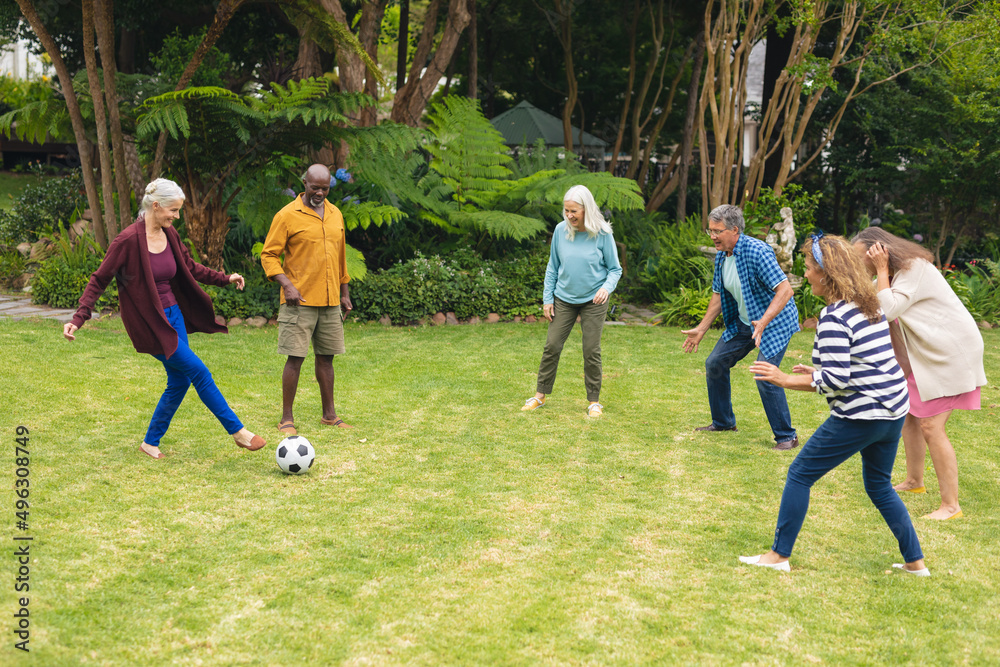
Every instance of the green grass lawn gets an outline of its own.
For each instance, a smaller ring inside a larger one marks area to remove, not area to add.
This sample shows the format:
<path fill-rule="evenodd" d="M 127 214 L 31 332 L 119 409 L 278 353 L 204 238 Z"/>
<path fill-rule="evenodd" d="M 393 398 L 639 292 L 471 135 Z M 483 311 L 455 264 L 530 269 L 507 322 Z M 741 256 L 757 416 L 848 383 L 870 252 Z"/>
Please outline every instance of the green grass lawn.
<path fill-rule="evenodd" d="M 762 553 L 771 543 L 784 475 L 796 452 L 776 453 L 746 362 L 733 371 L 739 433 L 693 434 L 709 421 L 703 361 L 719 333 L 712 333 L 696 355 L 682 355 L 677 329 L 610 326 L 604 330 L 604 419 L 587 420 L 578 328 L 568 341 L 554 395 L 537 413 L 518 411 L 532 393 L 546 327 L 511 324 L 417 329 L 348 325 L 348 354 L 336 360 L 338 414 L 357 427 L 350 431 L 319 426 L 319 390 L 304 372 L 296 407 L 300 433 L 314 442 L 319 458 L 309 475 L 287 478 L 274 465 L 282 359 L 275 354 L 276 328 L 192 338 L 235 411 L 270 443 L 256 454 L 239 449 L 191 392 L 162 443 L 168 458 L 158 463 L 136 452 L 165 378 L 159 362 L 134 352 L 118 320 L 87 325 L 73 344 L 62 339 L 58 322 L 1 321 L 0 326 L 0 429 L 7 444 L 3 483 L 7 509 L 1 664 L 14 660 L 14 535 L 15 427 L 30 427 L 31 659 L 45 665 L 342 664 L 997 664 L 1000 660 L 1000 569 L 997 564 L 998 387 L 984 387 L 982 412 L 954 414 L 949 431 L 958 451 L 965 518 L 941 524 L 919 518 L 939 505 L 935 477 L 929 473 L 927 496 L 906 497 L 933 577 L 912 578 L 890 568 L 900 558 L 894 539 L 863 491 L 858 456 L 817 483 L 788 575 L 740 564 L 737 555 Z M 814 394 L 788 392 L 794 424 L 806 437 L 827 417 L 826 401 Z M 1000 378 L 1000 331 L 985 331 L 988 376 Z M 784 366 L 809 358 L 811 331 L 793 339 Z"/>
<path fill-rule="evenodd" d="M 14 201 L 26 185 L 32 181 L 35 177 L 30 174 L 22 174 L 4 171 L 0 171 L 0 209 L 5 210 L 10 210 L 13 205 Z"/>

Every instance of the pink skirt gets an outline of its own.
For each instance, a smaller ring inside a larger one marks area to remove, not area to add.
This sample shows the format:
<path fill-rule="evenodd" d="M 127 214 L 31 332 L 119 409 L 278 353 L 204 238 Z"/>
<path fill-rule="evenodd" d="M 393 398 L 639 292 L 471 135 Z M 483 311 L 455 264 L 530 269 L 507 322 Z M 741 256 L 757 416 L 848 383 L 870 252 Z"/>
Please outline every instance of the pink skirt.
<path fill-rule="evenodd" d="M 954 396 L 945 396 L 927 401 L 923 401 L 920 396 L 912 372 L 907 378 L 910 406 L 909 414 L 917 418 L 928 418 L 952 410 L 979 410 L 981 406 L 981 396 L 980 388 Z"/>

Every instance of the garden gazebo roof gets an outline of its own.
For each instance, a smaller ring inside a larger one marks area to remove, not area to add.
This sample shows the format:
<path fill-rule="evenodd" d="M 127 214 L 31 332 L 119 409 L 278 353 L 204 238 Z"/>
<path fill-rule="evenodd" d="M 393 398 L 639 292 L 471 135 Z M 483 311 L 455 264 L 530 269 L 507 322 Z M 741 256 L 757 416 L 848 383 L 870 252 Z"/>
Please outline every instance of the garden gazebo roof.
<path fill-rule="evenodd" d="M 506 144 L 511 147 L 534 144 L 541 138 L 548 146 L 564 146 L 564 137 L 562 120 L 536 107 L 529 102 L 523 101 L 513 108 L 495 117 L 491 121 L 494 126 L 502 135 Z M 576 127 L 571 127 L 574 145 L 578 150 L 581 145 L 587 148 L 604 150 L 608 143 L 599 138 Z"/>

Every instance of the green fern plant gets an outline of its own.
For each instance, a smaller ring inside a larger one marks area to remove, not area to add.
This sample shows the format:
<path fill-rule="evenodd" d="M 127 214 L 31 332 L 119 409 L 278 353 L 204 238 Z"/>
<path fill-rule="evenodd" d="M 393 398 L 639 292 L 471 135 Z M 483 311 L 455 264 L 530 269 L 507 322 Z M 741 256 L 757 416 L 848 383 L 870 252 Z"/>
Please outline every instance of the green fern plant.
<path fill-rule="evenodd" d="M 240 202 L 240 214 L 259 232 L 266 230 L 275 211 L 288 202 L 279 195 L 290 171 L 302 168 L 292 156 L 300 156 L 309 149 L 344 140 L 359 157 L 378 153 L 400 157 L 415 148 L 420 134 L 404 126 L 385 124 L 371 128 L 355 128 L 349 116 L 375 101 L 364 95 L 331 92 L 329 79 L 318 77 L 272 85 L 267 90 L 241 95 L 217 87 L 200 87 L 165 93 L 146 100 L 140 109 L 136 130 L 139 140 L 152 143 L 162 131 L 168 132 L 167 160 L 169 173 L 181 183 L 189 197 L 185 212 L 186 229 L 209 266 L 222 266 L 221 243 L 229 223 L 229 207 L 247 187 L 257 190 Z M 401 214 L 376 205 L 352 213 L 351 225 L 382 224 L 400 219 Z"/>
<path fill-rule="evenodd" d="M 572 185 L 584 184 L 592 191 L 600 207 L 621 210 L 643 209 L 644 202 L 634 181 L 615 177 L 608 173 L 587 173 L 571 159 L 544 156 L 516 162 L 509 154 L 500 134 L 482 114 L 477 101 L 453 95 L 433 106 L 428 116 L 428 137 L 424 147 L 429 156 L 425 172 L 416 180 L 419 217 L 450 232 L 468 235 L 479 248 L 494 239 L 526 240 L 536 236 L 561 218 L 562 197 Z"/>
<path fill-rule="evenodd" d="M 51 139 L 69 139 L 72 135 L 65 100 L 53 98 L 31 102 L 8 112 L 0 116 L 0 132 L 9 139 L 15 134 L 19 140 L 41 144 Z"/>

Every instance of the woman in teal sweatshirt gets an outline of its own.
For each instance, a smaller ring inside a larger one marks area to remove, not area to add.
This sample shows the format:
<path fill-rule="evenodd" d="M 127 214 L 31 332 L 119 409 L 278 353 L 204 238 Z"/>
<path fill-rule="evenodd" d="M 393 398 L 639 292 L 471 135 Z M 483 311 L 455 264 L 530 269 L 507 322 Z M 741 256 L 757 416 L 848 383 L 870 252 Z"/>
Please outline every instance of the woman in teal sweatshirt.
<path fill-rule="evenodd" d="M 564 220 L 556 226 L 551 242 L 550 256 L 544 280 L 543 313 L 550 324 L 539 370 L 536 394 L 525 402 L 522 410 L 531 411 L 544 405 L 546 395 L 551 393 L 562 349 L 578 316 L 581 321 L 585 383 L 589 405 L 587 412 L 590 417 L 600 417 L 604 407 L 599 403 L 602 374 L 600 339 L 608 307 L 608 300 L 622 274 L 610 223 L 604 218 L 591 193 L 585 186 L 579 185 L 569 189 L 564 197 Z"/>

